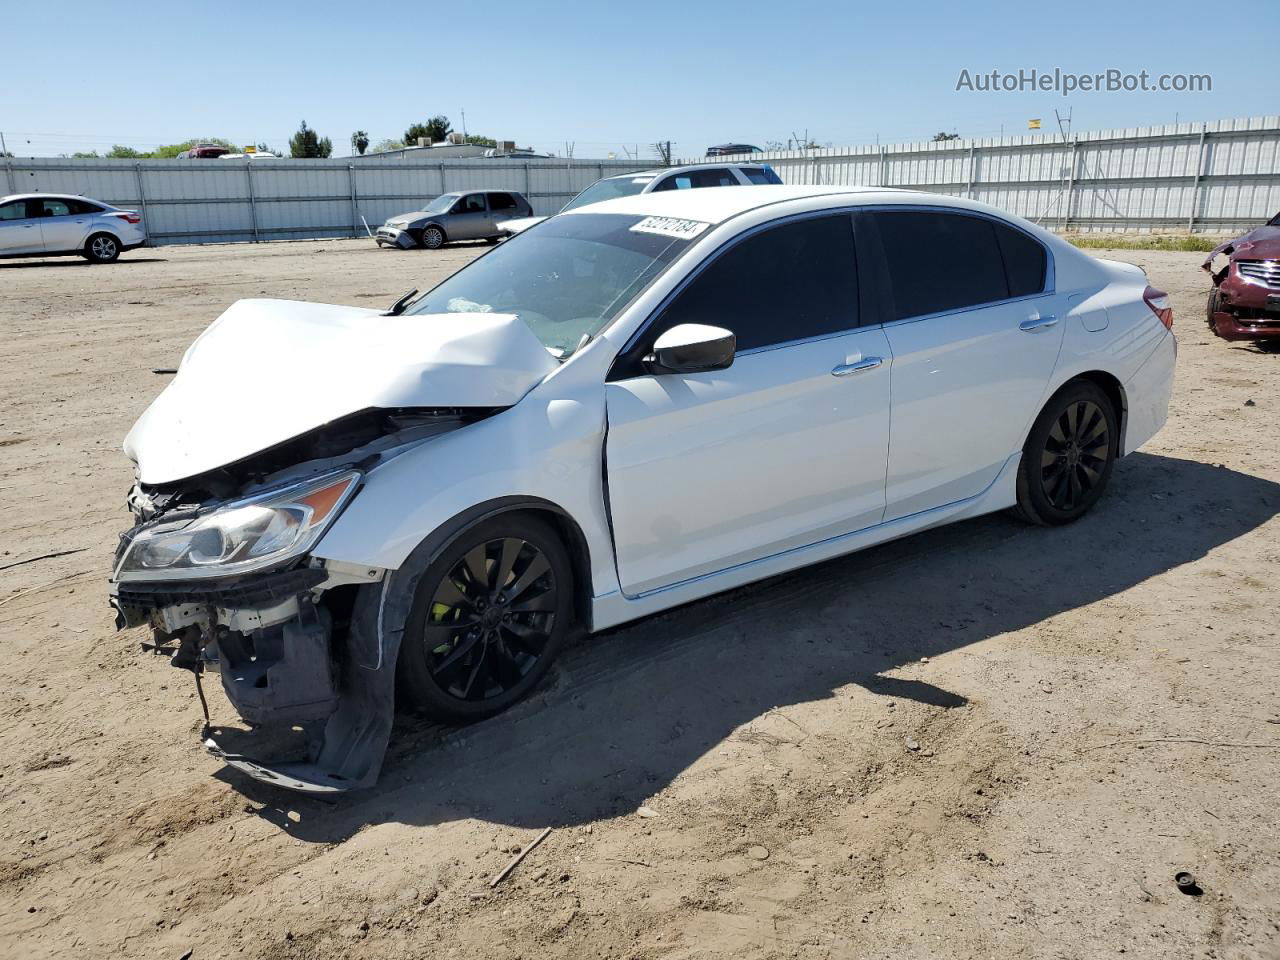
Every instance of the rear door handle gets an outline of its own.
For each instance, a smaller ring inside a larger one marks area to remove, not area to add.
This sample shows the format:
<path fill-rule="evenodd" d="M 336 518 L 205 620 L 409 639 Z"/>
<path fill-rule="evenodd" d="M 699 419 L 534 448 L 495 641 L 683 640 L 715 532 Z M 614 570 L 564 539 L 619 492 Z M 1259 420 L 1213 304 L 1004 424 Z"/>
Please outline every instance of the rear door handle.
<path fill-rule="evenodd" d="M 1035 313 L 1020 323 L 1019 329 L 1025 332 L 1033 332 L 1051 327 L 1057 324 L 1058 321 L 1055 315 L 1042 315 Z"/>
<path fill-rule="evenodd" d="M 833 376 L 842 377 L 876 368 L 882 365 L 884 359 L 880 357 L 866 357 L 858 361 L 851 363 L 847 363 L 836 366 L 831 372 Z"/>

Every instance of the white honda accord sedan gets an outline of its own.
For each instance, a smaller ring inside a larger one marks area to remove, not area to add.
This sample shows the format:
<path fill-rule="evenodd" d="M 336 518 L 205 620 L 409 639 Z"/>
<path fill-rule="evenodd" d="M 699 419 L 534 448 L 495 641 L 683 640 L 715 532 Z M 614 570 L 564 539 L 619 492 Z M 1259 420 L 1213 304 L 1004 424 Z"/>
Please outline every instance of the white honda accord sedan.
<path fill-rule="evenodd" d="M 1102 496 L 1116 459 L 1138 448 L 1164 425 L 1177 355 L 1170 306 L 1138 267 L 1091 258 L 1036 226 L 973 201 L 889 189 L 764 186 L 623 197 L 551 218 L 490 251 L 427 293 L 387 311 L 261 299 L 236 302 L 190 346 L 173 381 L 141 418 L 124 443 L 139 477 L 129 499 L 138 524 L 122 536 L 111 591 L 120 626 L 150 624 L 156 646 L 196 673 L 215 668 L 250 734 L 207 725 L 207 746 L 243 772 L 296 789 L 331 792 L 373 783 L 388 739 L 395 694 L 446 722 L 476 720 L 507 708 L 538 684 L 575 624 L 590 632 L 940 524 L 1010 508 L 1030 522 L 1055 526 L 1081 518 Z M 303 731 L 292 748 L 256 746 L 259 733 Z"/>

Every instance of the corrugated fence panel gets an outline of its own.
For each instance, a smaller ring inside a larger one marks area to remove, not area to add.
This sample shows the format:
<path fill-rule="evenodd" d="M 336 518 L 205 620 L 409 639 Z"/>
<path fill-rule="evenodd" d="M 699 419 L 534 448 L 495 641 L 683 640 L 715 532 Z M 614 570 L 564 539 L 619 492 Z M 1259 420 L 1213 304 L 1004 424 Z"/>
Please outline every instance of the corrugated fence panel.
<path fill-rule="evenodd" d="M 1186 231 L 1235 234 L 1280 212 L 1280 115 L 1080 133 L 1073 137 L 1031 136 L 770 152 L 723 159 L 769 162 L 787 184 L 886 185 L 977 199 L 1060 231 Z M 687 158 L 680 163 L 706 162 L 706 158 Z"/>
<path fill-rule="evenodd" d="M 1065 140 L 1060 136 L 1028 136 L 784 151 L 728 159 L 770 162 L 785 183 L 814 185 L 884 185 L 976 199 L 1058 230 L 1241 232 L 1280 211 L 1280 115 L 1082 133 Z M 7 193 L 38 192 L 76 193 L 143 212 L 152 243 L 235 241 L 360 235 L 394 215 L 420 208 L 443 192 L 489 188 L 525 193 L 537 215 L 551 215 L 597 178 L 644 169 L 636 161 L 532 158 L 438 160 L 405 156 L 393 161 L 376 157 L 317 160 L 206 160 L 4 159 L 0 189 Z"/>

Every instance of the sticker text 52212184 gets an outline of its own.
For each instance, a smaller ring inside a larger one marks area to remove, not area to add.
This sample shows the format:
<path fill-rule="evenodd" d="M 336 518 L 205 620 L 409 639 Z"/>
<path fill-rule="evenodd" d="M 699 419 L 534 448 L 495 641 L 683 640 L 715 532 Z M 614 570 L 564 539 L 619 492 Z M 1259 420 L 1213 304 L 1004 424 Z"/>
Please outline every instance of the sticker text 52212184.
<path fill-rule="evenodd" d="M 709 223 L 699 221 L 677 218 L 654 216 L 644 218 L 630 228 L 631 232 L 654 234 L 680 239 L 692 239 L 709 227 Z"/>

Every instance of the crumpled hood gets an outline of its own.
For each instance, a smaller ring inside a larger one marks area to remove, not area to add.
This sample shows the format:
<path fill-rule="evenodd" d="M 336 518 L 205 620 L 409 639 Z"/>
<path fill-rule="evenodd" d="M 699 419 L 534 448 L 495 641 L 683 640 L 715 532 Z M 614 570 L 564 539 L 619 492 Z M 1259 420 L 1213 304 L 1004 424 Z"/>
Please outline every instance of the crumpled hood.
<path fill-rule="evenodd" d="M 400 214 L 387 218 L 386 223 L 404 223 L 408 226 L 412 226 L 423 222 L 436 216 L 420 210 Z"/>
<path fill-rule="evenodd" d="M 299 436 L 340 417 L 371 408 L 422 407 L 506 407 L 514 404 L 559 365 L 524 323 L 512 315 L 485 313 L 386 316 L 369 309 L 292 301 L 255 299 L 235 302 L 190 345 L 173 380 L 142 415 L 124 440 L 124 451 L 137 463 L 143 483 L 162 484 L 188 478 L 239 460 Z"/>

